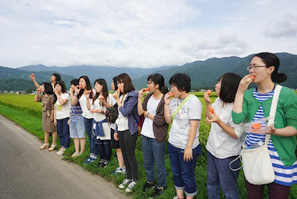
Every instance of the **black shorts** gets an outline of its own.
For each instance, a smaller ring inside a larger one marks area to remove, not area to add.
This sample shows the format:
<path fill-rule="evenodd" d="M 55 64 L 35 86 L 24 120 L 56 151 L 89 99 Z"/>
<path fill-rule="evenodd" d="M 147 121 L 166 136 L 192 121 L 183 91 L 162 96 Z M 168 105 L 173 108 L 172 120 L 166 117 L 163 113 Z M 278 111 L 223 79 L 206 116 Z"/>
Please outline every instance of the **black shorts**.
<path fill-rule="evenodd" d="M 111 145 L 113 149 L 119 149 L 120 147 L 119 141 L 114 139 L 114 129 L 111 128 Z"/>

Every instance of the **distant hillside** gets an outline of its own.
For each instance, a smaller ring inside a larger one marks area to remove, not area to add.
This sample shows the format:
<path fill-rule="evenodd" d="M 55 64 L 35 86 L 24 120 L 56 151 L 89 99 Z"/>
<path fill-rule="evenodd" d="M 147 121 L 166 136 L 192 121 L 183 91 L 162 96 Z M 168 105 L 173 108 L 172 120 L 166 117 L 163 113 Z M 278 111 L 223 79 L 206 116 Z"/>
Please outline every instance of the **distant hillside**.
<path fill-rule="evenodd" d="M 32 82 L 32 81 L 27 80 L 23 79 L 0 79 L 0 83 L 1 87 L 0 90 L 3 91 L 22 91 L 37 90 Z"/>
<path fill-rule="evenodd" d="M 164 70 L 156 71 L 163 75 L 166 81 L 166 85 L 169 86 L 168 83 L 169 80 L 172 75 L 178 72 L 186 73 L 190 75 L 192 82 L 192 88 L 213 88 L 222 74 L 229 72 L 234 72 L 242 77 L 248 74 L 247 68 L 253 55 L 248 56 L 243 58 L 235 57 L 213 58 L 203 61 L 197 61 L 180 66 Z M 280 60 L 281 64 L 279 72 L 283 72 L 288 75 L 288 80 L 281 84 L 292 88 L 297 88 L 297 55 L 294 55 L 286 53 L 277 53 Z M 138 88 L 142 88 L 146 86 L 146 80 L 148 76 L 146 75 L 133 81 L 134 85 Z"/>
<path fill-rule="evenodd" d="M 233 56 L 231 57 L 217 58 L 213 58 L 203 61 L 197 61 L 180 66 L 167 66 L 156 68 L 149 68 L 145 69 L 141 68 L 116 67 L 100 66 L 85 66 L 87 65 L 79 66 L 57 67 L 55 66 L 49 67 L 42 65 L 34 65 L 22 67 L 17 69 L 13 69 L 4 67 L 0 67 L 0 79 L 21 79 L 30 80 L 29 76 L 33 71 L 36 75 L 37 82 L 49 81 L 50 76 L 54 71 L 61 74 L 62 78 L 69 87 L 69 83 L 73 77 L 77 78 L 83 75 L 87 75 L 90 79 L 93 87 L 93 81 L 98 78 L 103 78 L 107 81 L 109 89 L 112 78 L 117 75 L 124 72 L 129 74 L 136 88 L 139 89 L 145 87 L 146 85 L 148 75 L 155 73 L 161 73 L 165 78 L 166 85 L 169 86 L 168 81 L 173 74 L 180 72 L 189 74 L 192 80 L 192 88 L 198 89 L 205 88 L 213 88 L 221 75 L 228 72 L 233 72 L 238 74 L 242 77 L 249 73 L 246 69 L 253 55 L 251 55 L 242 58 Z M 277 53 L 277 54 L 281 61 L 280 72 L 287 74 L 288 78 L 282 85 L 297 89 L 297 55 L 286 53 Z M 3 88 L 6 86 L 1 84 Z"/>
<path fill-rule="evenodd" d="M 30 82 L 34 89 L 34 85 L 32 81 L 29 77 L 32 72 L 30 71 L 23 71 L 16 69 L 9 68 L 0 66 L 0 74 L 1 86 L 0 90 L 9 90 L 11 87 L 10 83 L 11 85 L 10 79 L 14 79 L 14 83 L 16 78 L 17 79 L 25 80 L 27 81 L 22 81 L 24 84 L 30 86 L 26 83 Z M 39 84 L 43 82 L 50 82 L 50 76 L 55 72 L 51 71 L 48 71 L 44 72 L 34 72 L 36 77 L 36 80 Z M 70 84 L 70 82 L 74 77 L 68 75 L 62 74 L 61 75 L 62 79 L 65 83 L 68 88 L 69 88 Z M 18 88 L 15 84 L 14 88 L 16 88 L 16 90 L 28 90 L 26 89 L 21 89 L 24 87 L 21 82 L 17 82 L 21 84 L 19 86 Z"/>
<path fill-rule="evenodd" d="M 55 71 L 61 74 L 66 74 L 78 78 L 83 75 L 87 75 L 90 79 L 92 85 L 95 80 L 99 78 L 103 78 L 107 81 L 108 85 L 108 87 L 111 83 L 113 77 L 119 74 L 124 73 L 128 73 L 131 78 L 132 79 L 136 79 L 148 74 L 152 73 L 158 70 L 165 70 L 169 68 L 175 67 L 177 66 L 165 66 L 157 68 L 135 68 L 123 67 L 101 66 L 93 66 L 83 65 L 63 67 L 51 66 L 50 67 L 42 65 L 29 65 L 31 66 L 27 66 L 18 68 L 18 70 L 29 71 Z"/>

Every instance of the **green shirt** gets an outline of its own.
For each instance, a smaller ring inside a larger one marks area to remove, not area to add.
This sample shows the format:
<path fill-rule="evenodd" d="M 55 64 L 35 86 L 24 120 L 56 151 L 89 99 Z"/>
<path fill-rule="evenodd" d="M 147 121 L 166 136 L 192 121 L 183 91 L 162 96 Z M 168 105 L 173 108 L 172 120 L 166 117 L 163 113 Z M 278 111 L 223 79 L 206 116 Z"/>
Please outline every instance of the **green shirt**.
<path fill-rule="evenodd" d="M 275 116 L 274 125 L 277 129 L 286 127 L 287 126 L 291 126 L 297 129 L 297 97 L 295 93 L 290 89 L 286 87 L 282 87 L 280 93 Z M 265 117 L 269 117 L 270 109 L 272 101 L 272 97 L 262 102 L 255 99 L 253 95 L 253 89 L 248 89 L 244 94 L 242 109 L 242 113 L 236 113 L 232 111 L 232 116 L 234 124 L 238 124 L 244 121 L 251 122 L 260 106 L 262 106 Z M 291 166 L 296 160 L 295 152 L 296 148 L 296 136 L 286 137 L 271 135 L 271 138 L 275 148 L 280 158 L 283 162 L 285 166 Z"/>

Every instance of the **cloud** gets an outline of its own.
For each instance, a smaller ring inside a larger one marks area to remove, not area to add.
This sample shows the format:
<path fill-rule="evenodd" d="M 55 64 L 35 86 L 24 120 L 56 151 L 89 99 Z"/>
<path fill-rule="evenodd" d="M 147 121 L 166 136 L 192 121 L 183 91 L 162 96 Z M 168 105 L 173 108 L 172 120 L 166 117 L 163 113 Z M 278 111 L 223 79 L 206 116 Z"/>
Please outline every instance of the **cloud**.
<path fill-rule="evenodd" d="M 293 13 L 293 8 L 296 3 L 292 0 L 276 4 L 266 0 L 256 1 L 225 1 L 215 0 L 211 3 L 204 0 L 159 0 L 143 1 L 127 0 L 123 1 L 115 0 L 106 1 L 102 0 L 65 0 L 61 1 L 55 0 L 40 1 L 36 0 L 0 0 L 0 40 L 1 44 L 0 51 L 0 65 L 15 67 L 33 64 L 39 64 L 64 66 L 82 64 L 123 66 L 134 67 L 155 67 L 165 65 L 179 65 L 198 60 L 202 60 L 213 57 L 232 56 L 245 56 L 256 51 L 280 51 L 297 53 L 297 47 L 293 44 L 297 42 L 293 35 L 296 35 L 296 16 L 292 15 L 288 18 L 288 13 Z M 277 39 L 282 37 L 282 43 Z M 278 13 L 277 17 L 273 13 Z"/>
<path fill-rule="evenodd" d="M 273 24 L 272 23 L 272 27 L 267 28 L 266 32 L 265 30 L 265 35 L 269 36 L 270 37 L 276 37 L 274 38 L 281 37 L 295 37 L 297 34 L 297 16 L 293 15 L 286 15 L 288 16 L 284 16 L 284 17 Z"/>

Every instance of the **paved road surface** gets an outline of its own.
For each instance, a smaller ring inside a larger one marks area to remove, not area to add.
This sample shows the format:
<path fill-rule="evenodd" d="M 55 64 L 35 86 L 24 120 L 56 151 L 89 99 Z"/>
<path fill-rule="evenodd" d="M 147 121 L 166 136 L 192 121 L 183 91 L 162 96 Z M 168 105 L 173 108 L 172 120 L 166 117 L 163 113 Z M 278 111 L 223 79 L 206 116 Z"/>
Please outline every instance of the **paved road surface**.
<path fill-rule="evenodd" d="M 38 139 L 10 121 L 0 115 L 0 199 L 16 199 L 20 198 L 25 199 L 91 199 L 111 198 L 113 199 L 122 198 L 127 198 L 113 184 L 106 181 L 98 175 L 93 175 L 89 172 L 84 170 L 78 165 L 61 160 L 61 157 L 52 152 L 38 150 L 41 143 Z"/>

